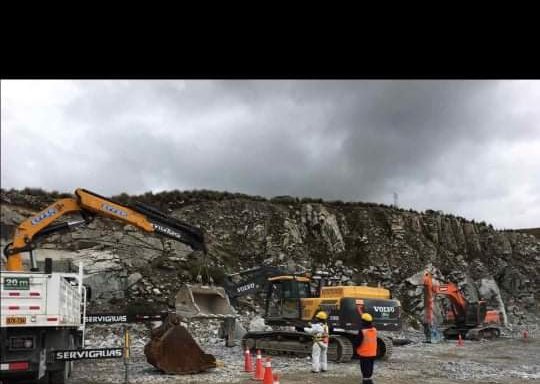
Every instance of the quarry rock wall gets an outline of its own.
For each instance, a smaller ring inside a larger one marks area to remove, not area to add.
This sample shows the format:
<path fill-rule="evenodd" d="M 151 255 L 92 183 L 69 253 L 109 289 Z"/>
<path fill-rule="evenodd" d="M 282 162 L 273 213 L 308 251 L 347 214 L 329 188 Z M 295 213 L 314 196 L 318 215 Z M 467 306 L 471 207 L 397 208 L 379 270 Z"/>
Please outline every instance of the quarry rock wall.
<path fill-rule="evenodd" d="M 362 203 L 325 202 L 317 199 L 300 199 L 287 196 L 271 199 L 236 194 L 201 192 L 184 193 L 176 191 L 157 195 L 149 194 L 133 197 L 124 194 L 115 198 L 122 202 L 143 201 L 204 230 L 207 238 L 209 253 L 206 257 L 182 244 L 141 232 L 133 227 L 98 217 L 89 225 L 70 233 L 48 237 L 40 246 L 42 253 L 77 262 L 83 260 L 93 292 L 92 306 L 101 310 L 129 305 L 152 306 L 163 308 L 174 306 L 174 296 L 181 283 L 195 280 L 197 275 L 210 276 L 218 283 L 224 275 L 265 263 L 276 265 L 291 264 L 306 270 L 325 269 L 346 284 L 382 285 L 392 290 L 393 296 L 401 300 L 408 325 L 416 326 L 420 322 L 423 303 L 421 281 L 422 272 L 428 267 L 439 280 L 456 282 L 470 300 L 485 299 L 490 307 L 502 310 L 509 324 L 538 323 L 540 312 L 540 239 L 531 234 L 510 230 L 496 230 L 490 225 L 435 211 L 417 212 L 383 205 Z M 1 213 L 2 247 L 9 240 L 16 225 L 25 218 L 52 203 L 60 195 L 23 191 L 1 191 Z M 254 313 L 260 310 L 261 303 L 256 300 L 244 301 Z"/>

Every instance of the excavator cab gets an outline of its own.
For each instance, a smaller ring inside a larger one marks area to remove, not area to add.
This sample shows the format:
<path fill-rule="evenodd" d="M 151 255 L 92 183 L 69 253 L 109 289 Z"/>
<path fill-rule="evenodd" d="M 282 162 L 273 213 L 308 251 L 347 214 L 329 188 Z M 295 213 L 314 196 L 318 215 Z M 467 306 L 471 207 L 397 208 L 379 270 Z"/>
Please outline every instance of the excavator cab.
<path fill-rule="evenodd" d="M 266 316 L 267 321 L 276 324 L 294 319 L 300 319 L 302 312 L 301 299 L 311 297 L 310 281 L 307 277 L 291 276 L 277 276 L 269 279 L 266 304 Z"/>

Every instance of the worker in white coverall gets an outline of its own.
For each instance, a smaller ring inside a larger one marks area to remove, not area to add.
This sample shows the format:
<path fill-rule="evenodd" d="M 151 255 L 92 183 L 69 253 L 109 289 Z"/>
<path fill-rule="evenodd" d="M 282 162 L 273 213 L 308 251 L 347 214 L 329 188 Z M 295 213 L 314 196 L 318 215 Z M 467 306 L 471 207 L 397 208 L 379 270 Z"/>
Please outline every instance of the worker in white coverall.
<path fill-rule="evenodd" d="M 328 316 L 325 311 L 320 311 L 315 316 L 314 322 L 309 324 L 311 326 L 303 328 L 305 332 L 310 334 L 313 336 L 312 357 L 312 373 L 327 372 L 327 355 L 329 340 L 329 331 L 327 323 Z"/>

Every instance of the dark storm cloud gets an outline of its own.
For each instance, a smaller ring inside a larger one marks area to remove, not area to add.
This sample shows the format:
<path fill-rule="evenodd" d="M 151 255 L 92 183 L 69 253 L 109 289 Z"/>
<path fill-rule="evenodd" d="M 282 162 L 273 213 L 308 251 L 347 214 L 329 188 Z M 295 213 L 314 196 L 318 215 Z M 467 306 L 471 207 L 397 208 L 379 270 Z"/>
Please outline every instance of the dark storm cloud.
<path fill-rule="evenodd" d="M 3 135 L 2 182 L 9 187 L 36 185 L 49 189 L 69 190 L 80 185 L 108 195 L 122 192 L 137 193 L 167 189 L 215 189 L 269 196 L 284 195 L 321 197 L 327 199 L 358 200 L 391 203 L 393 191 L 398 192 L 402 205 L 420 210 L 431 208 L 494 222 L 500 226 L 532 226 L 538 211 L 539 176 L 534 165 L 538 163 L 540 86 L 538 82 L 478 81 L 324 81 L 71 81 L 51 97 L 46 96 L 58 87 L 53 83 L 42 87 L 43 98 L 28 103 L 34 112 L 17 107 L 17 102 L 32 90 L 32 84 L 18 94 L 16 81 L 2 91 L 2 131 Z M 42 118 L 47 118 L 50 134 L 35 133 L 44 127 Z M 22 151 L 29 157 L 21 163 L 13 160 Z M 508 206 L 514 206 L 518 215 L 510 216 Z"/>

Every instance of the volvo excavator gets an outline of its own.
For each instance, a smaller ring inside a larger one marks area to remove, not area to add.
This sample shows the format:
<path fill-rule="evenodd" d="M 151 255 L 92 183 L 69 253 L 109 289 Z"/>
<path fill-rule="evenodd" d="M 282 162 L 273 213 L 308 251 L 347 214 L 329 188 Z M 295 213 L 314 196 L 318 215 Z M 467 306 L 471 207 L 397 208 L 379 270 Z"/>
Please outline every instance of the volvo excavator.
<path fill-rule="evenodd" d="M 27 377 L 41 379 L 48 374 L 51 382 L 60 383 L 65 381 L 69 366 L 68 362 L 51 360 L 47 354 L 53 350 L 64 350 L 81 347 L 80 330 L 85 325 L 81 320 L 81 305 L 84 301 L 82 288 L 73 290 L 68 274 L 52 273 L 51 262 L 45 272 L 40 272 L 32 252 L 40 241 L 47 236 L 90 223 L 94 217 L 101 216 L 131 225 L 145 232 L 158 234 L 189 245 L 192 249 L 207 252 L 203 233 L 200 229 L 178 220 L 142 203 L 127 206 L 84 189 L 77 189 L 73 198 L 60 199 L 37 214 L 21 223 L 15 230 L 12 242 L 3 249 L 7 259 L 6 270 L 2 272 L 1 363 L 0 377 Z M 204 353 L 184 327 L 180 323 L 180 319 L 172 314 L 159 329 L 153 330 L 152 339 L 144 348 L 149 362 L 166 373 L 194 373 L 217 366 L 214 356 Z M 80 214 L 81 220 L 54 223 L 61 217 L 73 213 Z M 31 268 L 25 272 L 22 255 L 25 251 L 29 253 Z M 82 287 L 82 275 L 77 286 Z M 4 305 L 8 300 L 10 305 Z"/>
<path fill-rule="evenodd" d="M 335 281 L 322 274 L 312 275 L 306 272 L 292 273 L 273 266 L 260 266 L 229 275 L 225 279 L 223 289 L 218 296 L 209 287 L 207 292 L 199 288 L 194 291 L 187 286 L 178 293 L 176 304 L 176 313 L 217 315 L 230 313 L 230 301 L 235 305 L 239 297 L 249 294 L 260 293 L 265 294 L 265 324 L 276 327 L 273 331 L 249 332 L 243 336 L 242 342 L 244 349 L 260 350 L 268 354 L 280 354 L 294 356 L 308 356 L 311 352 L 312 338 L 302 330 L 320 309 L 329 314 L 328 322 L 331 334 L 328 355 L 329 361 L 346 362 L 355 357 L 356 346 L 355 341 L 360 325 L 361 315 L 366 312 L 373 316 L 375 325 L 379 331 L 377 359 L 390 359 L 392 352 L 392 341 L 385 336 L 385 331 L 401 331 L 400 302 L 392 298 L 389 290 L 377 287 L 336 285 Z M 278 330 L 279 327 L 287 327 L 287 330 Z"/>

